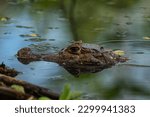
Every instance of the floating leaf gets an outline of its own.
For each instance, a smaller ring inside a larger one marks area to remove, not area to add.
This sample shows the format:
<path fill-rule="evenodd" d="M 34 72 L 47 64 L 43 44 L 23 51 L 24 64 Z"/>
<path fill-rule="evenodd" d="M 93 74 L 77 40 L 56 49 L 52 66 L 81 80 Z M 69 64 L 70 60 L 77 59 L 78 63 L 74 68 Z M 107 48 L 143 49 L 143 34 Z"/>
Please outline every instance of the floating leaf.
<path fill-rule="evenodd" d="M 12 85 L 11 84 L 11 88 L 17 91 L 18 92 L 25 93 L 24 87 L 19 85 L 14 85 L 16 84 Z"/>
<path fill-rule="evenodd" d="M 41 97 L 39 97 L 38 100 L 52 100 L 50 98 L 43 96 Z"/>
<path fill-rule="evenodd" d="M 125 54 L 125 52 L 121 50 L 114 50 L 116 51 L 112 51 L 117 55 L 120 55 L 121 56 Z"/>
<path fill-rule="evenodd" d="M 150 40 L 150 37 L 143 37 L 144 40 Z"/>
<path fill-rule="evenodd" d="M 69 100 L 71 97 L 70 85 L 68 84 L 67 83 L 64 87 L 64 88 L 61 94 L 59 99 L 62 100 Z"/>

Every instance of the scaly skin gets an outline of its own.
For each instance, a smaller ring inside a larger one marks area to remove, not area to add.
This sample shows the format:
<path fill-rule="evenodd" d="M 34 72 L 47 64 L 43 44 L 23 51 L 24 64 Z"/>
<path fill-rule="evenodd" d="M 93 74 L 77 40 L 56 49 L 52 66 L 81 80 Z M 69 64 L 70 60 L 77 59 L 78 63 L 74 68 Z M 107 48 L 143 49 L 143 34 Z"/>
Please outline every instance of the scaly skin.
<path fill-rule="evenodd" d="M 96 67 L 96 72 L 98 67 L 99 71 L 104 70 L 102 69 L 108 68 L 120 62 L 125 62 L 128 60 L 127 58 L 116 54 L 111 50 L 105 49 L 102 47 L 98 49 L 92 48 L 88 48 L 84 47 L 82 42 L 75 42 L 67 47 L 67 48 L 62 49 L 58 54 L 34 54 L 30 48 L 23 48 L 19 50 L 17 54 L 18 58 L 18 60 L 25 64 L 27 64 L 33 61 L 44 61 L 53 62 L 57 63 L 67 69 L 67 68 L 71 69 L 71 68 L 75 69 L 79 69 L 80 72 L 85 71 L 87 68 L 87 66 L 89 70 L 90 68 L 89 69 L 90 66 L 93 70 L 93 67 Z"/>

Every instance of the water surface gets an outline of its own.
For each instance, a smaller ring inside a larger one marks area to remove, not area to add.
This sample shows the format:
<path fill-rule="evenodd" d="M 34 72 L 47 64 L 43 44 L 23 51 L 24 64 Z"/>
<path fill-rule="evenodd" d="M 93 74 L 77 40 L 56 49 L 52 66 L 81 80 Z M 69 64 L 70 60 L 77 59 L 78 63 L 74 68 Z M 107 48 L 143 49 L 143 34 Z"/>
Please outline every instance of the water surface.
<path fill-rule="evenodd" d="M 0 2 L 0 16 L 6 16 L 11 19 L 7 21 L 0 21 L 0 62 L 3 62 L 9 66 L 21 72 L 23 72 L 17 76 L 17 78 L 45 87 L 49 88 L 59 93 L 67 82 L 71 85 L 72 90 L 80 91 L 84 95 L 80 98 L 85 99 L 150 99 L 150 58 L 150 41 L 146 38 L 150 37 L 150 13 L 149 0 L 138 0 L 124 1 L 124 4 L 118 1 L 113 1 L 109 2 L 102 0 L 99 3 L 91 0 L 87 0 L 84 5 L 82 1 L 78 1 L 67 11 L 70 4 L 60 3 L 56 1 L 43 2 L 23 3 L 15 4 L 11 2 Z M 107 48 L 118 49 L 124 50 L 127 56 L 130 60 L 126 63 L 115 66 L 97 73 L 91 73 L 83 74 L 76 78 L 56 63 L 40 61 L 41 62 L 33 62 L 27 65 L 20 63 L 15 56 L 19 49 L 25 47 L 32 47 L 41 52 L 48 52 L 53 53 L 57 52 L 62 48 L 67 46 L 71 42 L 75 40 L 79 40 L 81 39 L 85 42 L 98 44 Z M 44 40 L 38 41 L 29 40 L 34 37 L 22 37 L 23 34 L 37 34 Z"/>

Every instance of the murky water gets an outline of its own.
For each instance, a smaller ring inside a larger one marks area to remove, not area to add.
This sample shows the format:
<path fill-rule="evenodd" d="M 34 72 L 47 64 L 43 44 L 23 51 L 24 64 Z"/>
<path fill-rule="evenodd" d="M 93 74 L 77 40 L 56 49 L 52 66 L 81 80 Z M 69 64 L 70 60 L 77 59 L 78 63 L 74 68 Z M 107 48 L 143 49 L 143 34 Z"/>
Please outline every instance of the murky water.
<path fill-rule="evenodd" d="M 41 2 L 25 3 L 15 4 L 11 2 L 0 2 L 0 16 L 12 18 L 8 21 L 0 21 L 0 62 L 3 62 L 9 66 L 23 72 L 16 77 L 18 78 L 42 86 L 49 88 L 55 91 L 60 92 L 65 84 L 67 83 L 71 84 L 72 89 L 83 93 L 82 99 L 150 99 L 150 39 L 150 13 L 149 0 L 138 0 L 124 1 L 124 5 L 118 1 L 114 2 L 113 0 L 108 2 L 103 0 L 103 5 L 92 0 L 88 0 L 85 4 L 81 3 L 84 1 L 76 1 L 76 6 L 71 8 L 75 8 L 73 16 L 69 13 L 66 13 L 60 8 L 60 4 L 56 1 L 51 1 L 47 3 Z M 90 73 L 84 74 L 77 78 L 72 75 L 56 63 L 48 62 L 34 62 L 27 65 L 24 65 L 18 61 L 15 55 L 20 48 L 27 47 L 33 47 L 42 52 L 48 52 L 53 53 L 68 45 L 72 41 L 81 39 L 85 42 L 94 43 L 101 45 L 108 48 L 124 50 L 130 59 L 127 63 L 121 64 L 94 74 Z M 42 40 L 30 40 L 34 37 L 21 37 L 25 34 L 39 34 L 41 39 Z M 67 8 L 64 4 L 64 9 Z M 68 18 L 64 17 L 68 15 Z"/>

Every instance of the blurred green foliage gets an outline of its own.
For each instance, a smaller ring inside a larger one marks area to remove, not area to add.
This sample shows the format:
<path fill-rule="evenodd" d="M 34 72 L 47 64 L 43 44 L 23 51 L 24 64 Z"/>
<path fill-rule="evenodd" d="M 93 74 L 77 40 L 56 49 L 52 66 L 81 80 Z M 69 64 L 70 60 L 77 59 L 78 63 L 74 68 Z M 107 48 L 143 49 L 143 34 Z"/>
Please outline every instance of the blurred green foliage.
<path fill-rule="evenodd" d="M 75 100 L 80 99 L 81 93 L 80 92 L 76 92 L 72 91 L 71 90 L 70 84 L 65 84 L 65 85 L 62 92 L 61 93 L 59 100 Z"/>
<path fill-rule="evenodd" d="M 131 8 L 139 2 L 141 0 L 16 0 L 17 3 L 32 3 L 32 7 L 36 9 L 42 9 L 44 10 L 49 9 L 54 7 L 61 8 L 63 11 L 64 15 L 69 21 L 71 29 L 71 31 L 74 37 L 74 40 L 78 40 L 89 41 L 95 39 L 108 28 L 111 26 L 114 18 L 118 17 L 118 14 L 119 16 L 121 12 L 125 12 L 127 10 Z"/>
<path fill-rule="evenodd" d="M 70 19 L 71 25 L 72 28 L 74 32 L 73 33 L 76 40 L 80 40 L 80 39 L 84 40 L 89 41 L 96 38 L 101 33 L 111 26 L 114 18 L 122 12 L 127 9 L 127 10 L 131 8 L 130 7 L 135 5 L 140 0 L 99 0 L 95 1 L 91 0 L 62 0 L 62 5 L 67 17 Z"/>

